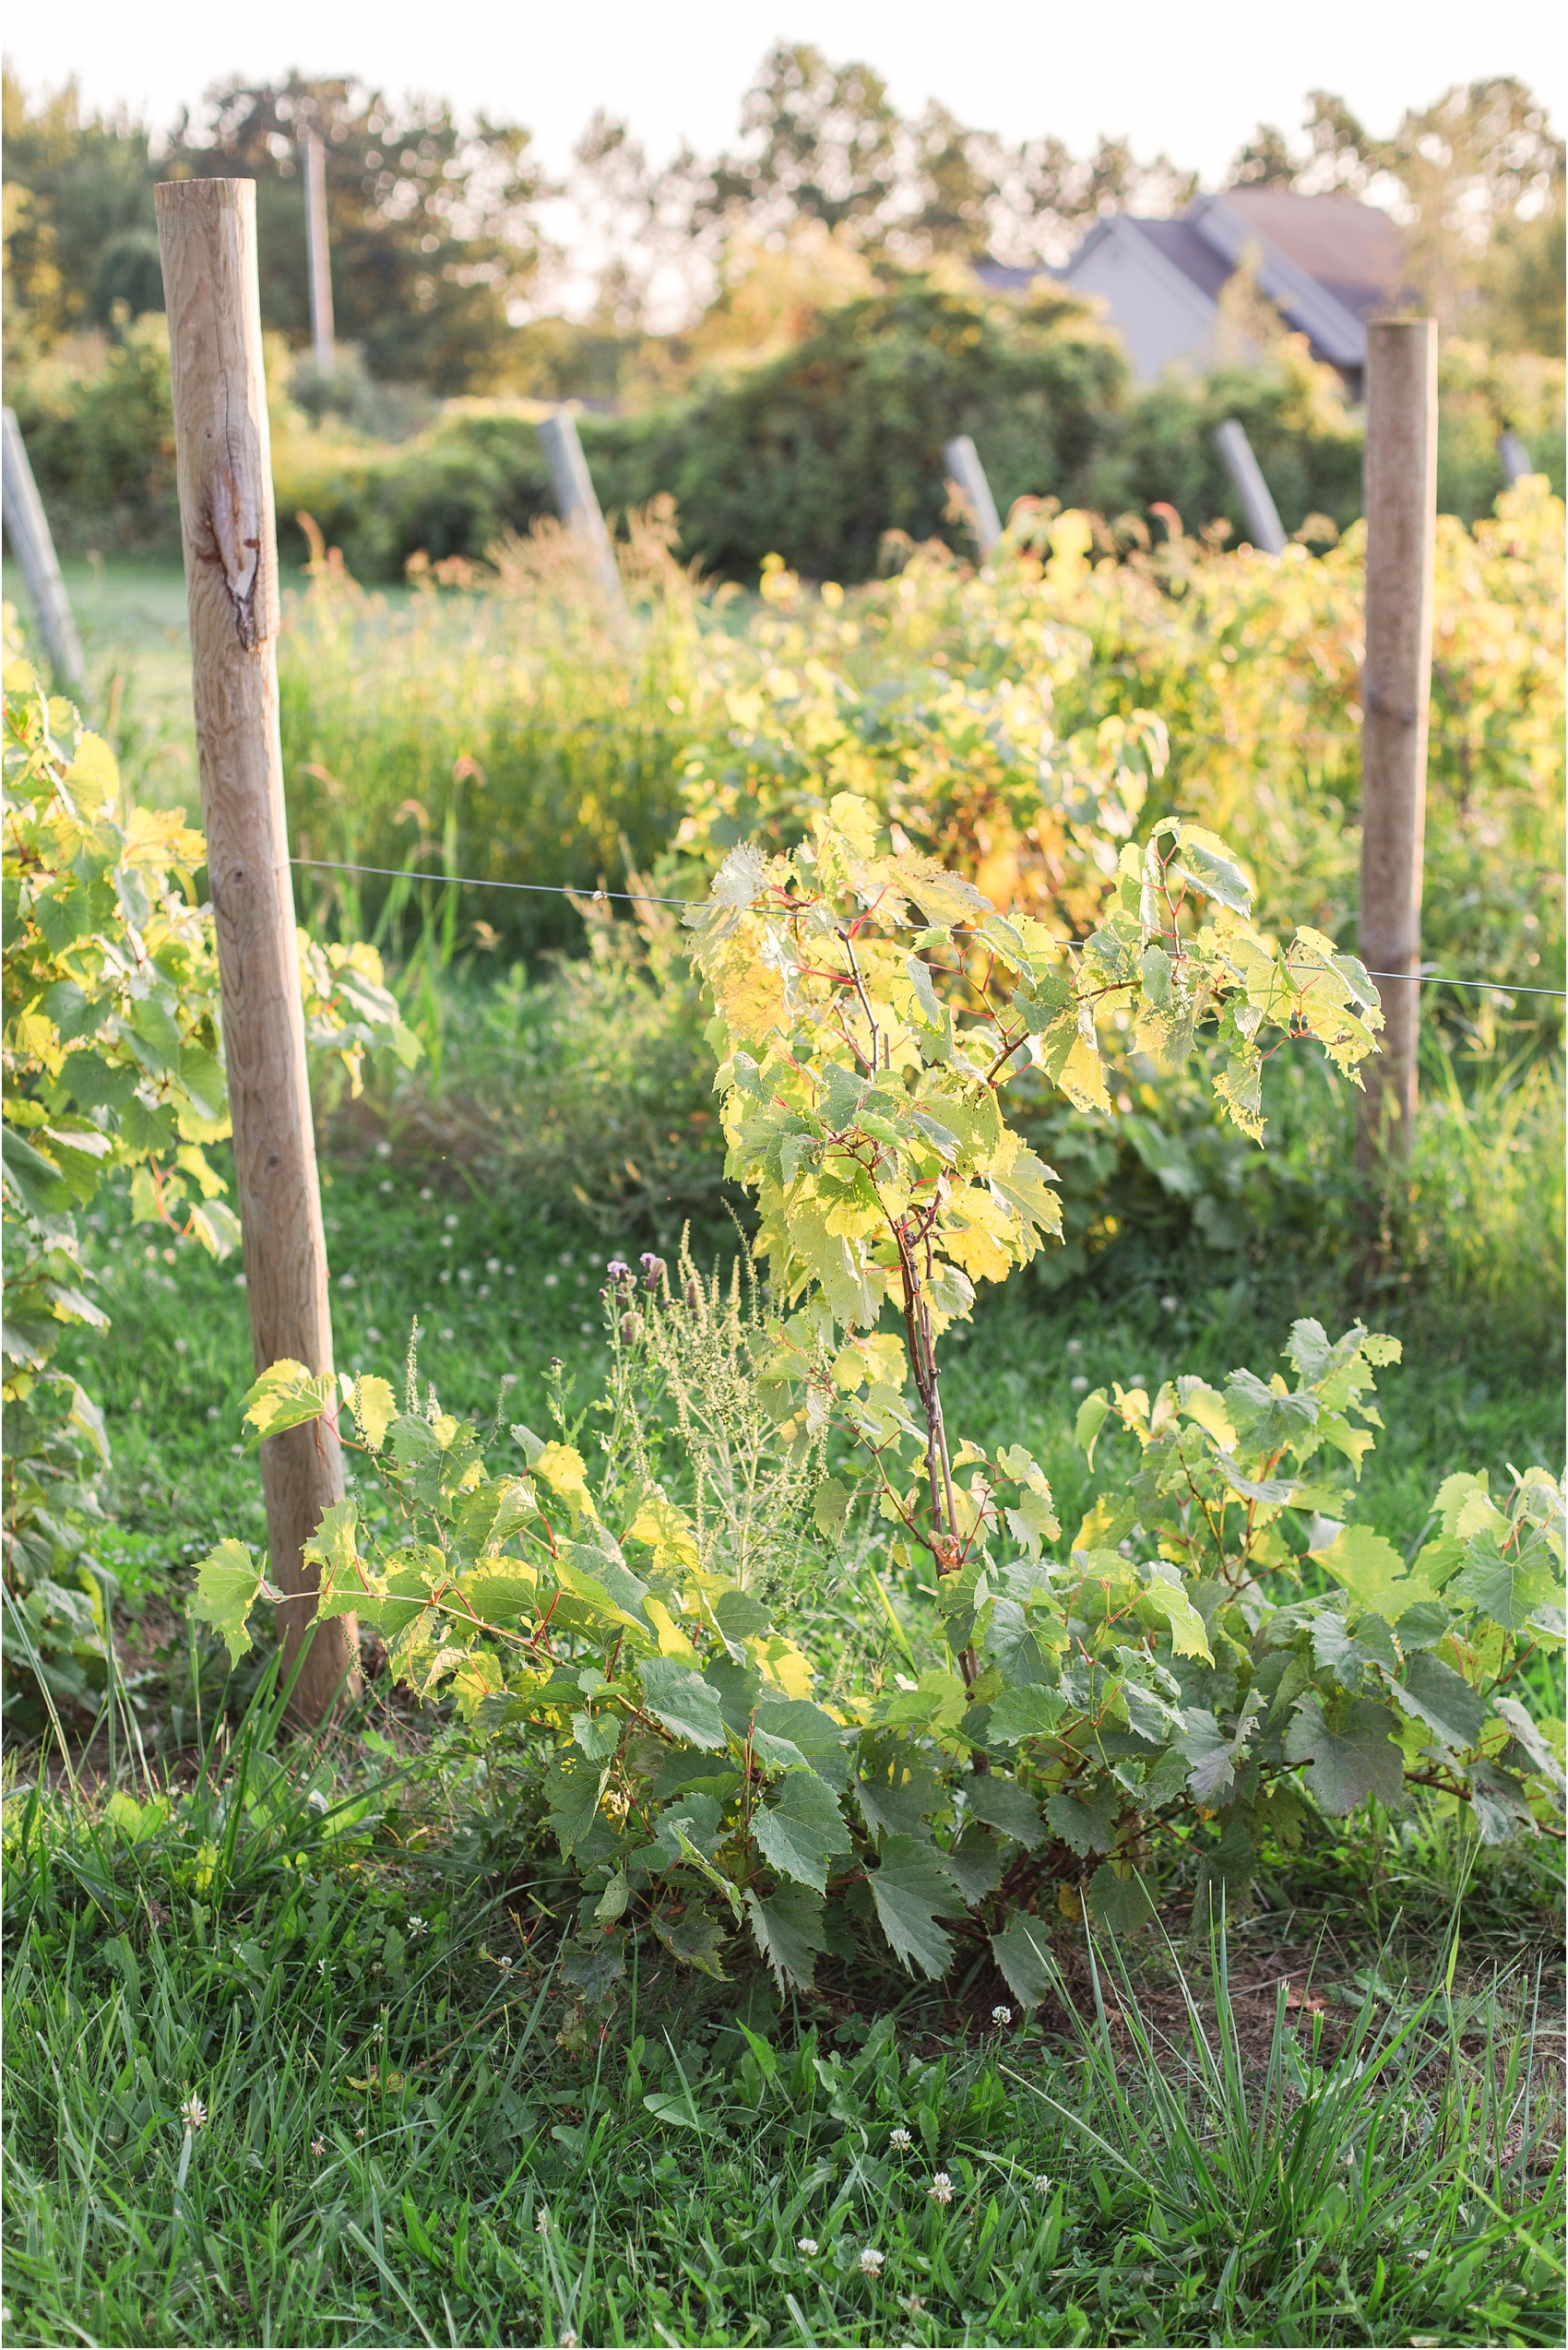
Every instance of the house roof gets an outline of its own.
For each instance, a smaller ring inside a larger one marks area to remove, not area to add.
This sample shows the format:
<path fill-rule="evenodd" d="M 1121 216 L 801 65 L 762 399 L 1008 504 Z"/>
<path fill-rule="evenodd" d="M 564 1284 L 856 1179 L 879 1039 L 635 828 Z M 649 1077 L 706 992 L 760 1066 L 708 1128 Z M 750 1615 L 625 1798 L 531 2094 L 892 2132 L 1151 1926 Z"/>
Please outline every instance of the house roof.
<path fill-rule="evenodd" d="M 1284 190 L 1241 187 L 1225 190 L 1222 202 L 1267 244 L 1276 248 L 1363 323 L 1398 299 L 1404 283 L 1403 243 L 1397 226 L 1385 212 L 1344 196 L 1305 196 Z"/>
<path fill-rule="evenodd" d="M 1234 266 L 1214 249 L 1187 220 L 1129 219 L 1127 224 L 1168 259 L 1210 300 L 1217 300 Z"/>

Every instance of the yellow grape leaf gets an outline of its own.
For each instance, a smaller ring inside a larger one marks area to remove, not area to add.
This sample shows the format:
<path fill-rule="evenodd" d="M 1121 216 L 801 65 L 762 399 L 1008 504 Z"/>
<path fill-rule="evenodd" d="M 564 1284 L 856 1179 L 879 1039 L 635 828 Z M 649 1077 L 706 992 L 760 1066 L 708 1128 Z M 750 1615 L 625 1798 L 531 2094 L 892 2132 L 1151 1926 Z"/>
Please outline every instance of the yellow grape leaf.
<path fill-rule="evenodd" d="M 676 1623 L 670 1610 L 664 1603 L 650 1595 L 642 1601 L 643 1612 L 658 1635 L 659 1652 L 661 1656 L 678 1658 L 688 1663 L 697 1662 L 697 1653 L 688 1638 Z"/>
<path fill-rule="evenodd" d="M 1344 1586 L 1354 1605 L 1355 1615 L 1375 1613 L 1392 1626 L 1412 1607 L 1439 1598 L 1439 1587 L 1418 1562 L 1409 1571 L 1391 1543 L 1363 1525 L 1343 1526 L 1328 1548 L 1311 1553 Z"/>
<path fill-rule="evenodd" d="M 357 1425 L 372 1453 L 379 1451 L 397 1410 L 393 1389 L 389 1382 L 376 1375 L 362 1375 L 353 1383 L 350 1402 Z"/>
<path fill-rule="evenodd" d="M 565 1500 L 574 1512 L 582 1511 L 594 1515 L 592 1502 L 588 1491 L 583 1457 L 576 1448 L 552 1442 L 545 1445 L 532 1464 L 532 1473 Z"/>
<path fill-rule="evenodd" d="M 695 1535 L 686 1513 L 659 1495 L 645 1500 L 623 1539 L 646 1543 L 653 1548 L 657 1565 L 671 1562 L 686 1567 L 696 1567 L 701 1561 Z"/>
<path fill-rule="evenodd" d="M 1058 1085 L 1074 1107 L 1081 1110 L 1095 1109 L 1109 1111 L 1110 1106 L 1103 1064 L 1097 1050 L 1080 1035 L 1075 1040 L 1057 1078 Z"/>
<path fill-rule="evenodd" d="M 305 1366 L 291 1359 L 282 1359 L 268 1367 L 247 1392 L 244 1405 L 244 1417 L 264 1436 L 277 1433 L 320 1417 L 333 1399 L 336 1385 L 330 1372 L 314 1378 Z"/>

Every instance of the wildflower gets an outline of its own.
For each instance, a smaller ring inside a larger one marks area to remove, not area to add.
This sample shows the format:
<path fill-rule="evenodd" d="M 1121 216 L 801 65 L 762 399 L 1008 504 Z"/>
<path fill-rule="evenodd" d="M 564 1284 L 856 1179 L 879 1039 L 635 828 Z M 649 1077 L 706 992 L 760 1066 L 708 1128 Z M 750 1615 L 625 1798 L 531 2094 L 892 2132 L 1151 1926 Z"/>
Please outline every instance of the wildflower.
<path fill-rule="evenodd" d="M 326 2149 L 325 2141 L 319 2138 L 315 2138 L 310 2142 L 310 2153 L 314 2158 L 319 2159 L 325 2154 Z"/>
<path fill-rule="evenodd" d="M 909 2148 L 912 2144 L 911 2133 L 905 2127 L 897 2127 L 890 2133 L 890 2145 L 893 2149 L 903 2150 Z"/>
<path fill-rule="evenodd" d="M 1039 2174 L 1035 2176 L 1032 2183 L 1034 2190 L 1037 2194 L 1043 2196 L 1050 2192 L 1051 2182 L 1049 2175 Z"/>
<path fill-rule="evenodd" d="M 558 2336 L 560 2350 L 578 2350 L 579 2337 L 575 2331 L 567 2329 Z"/>
<path fill-rule="evenodd" d="M 535 2224 L 536 2233 L 541 2237 L 546 2237 L 550 2233 L 552 2223 L 548 2207 L 541 2207 L 537 2215 Z"/>
<path fill-rule="evenodd" d="M 1179 1301 L 1174 1295 L 1166 1295 L 1161 1297 L 1159 1303 L 1162 1311 L 1169 1314 L 1178 1311 Z"/>
<path fill-rule="evenodd" d="M 1012 2021 L 1012 2010 L 1004 2005 L 996 2005 L 992 2012 L 992 2020 L 993 2024 L 999 2027 L 1009 2025 Z"/>
<path fill-rule="evenodd" d="M 356 2140 L 363 2142 L 366 2134 L 363 2127 L 356 2127 L 354 2133 Z"/>
<path fill-rule="evenodd" d="M 862 2274 L 873 2281 L 877 2279 L 886 2258 L 881 2251 L 868 2247 L 860 2253 L 859 2265 Z"/>
<path fill-rule="evenodd" d="M 929 2199 L 941 2205 L 946 2206 L 953 2201 L 953 2185 L 950 2176 L 944 2172 L 938 2172 L 933 2177 L 928 2190 Z"/>
<path fill-rule="evenodd" d="M 202 2129 L 208 2119 L 207 2109 L 199 2096 L 194 2093 L 182 2102 L 180 2108 L 181 2119 L 186 2130 L 193 2133 Z"/>
<path fill-rule="evenodd" d="M 407 1933 L 411 1940 L 428 1931 L 426 1919 L 420 1913 L 411 1913 L 407 1922 Z"/>
<path fill-rule="evenodd" d="M 923 2297 L 914 2293 L 905 2297 L 900 2297 L 898 2305 L 911 2317 L 917 2316 L 923 2310 L 925 2304 Z"/>
<path fill-rule="evenodd" d="M 1087 1378 L 1082 1375 L 1076 1375 L 1069 1383 L 1071 1393 L 1079 1394 L 1086 1391 L 1088 1383 Z"/>
<path fill-rule="evenodd" d="M 613 1258 L 608 1262 L 606 1271 L 612 1282 L 618 1282 L 631 1277 L 631 1268 L 625 1261 L 619 1258 Z"/>
<path fill-rule="evenodd" d="M 802 2254 L 809 2258 L 816 2255 L 820 2248 L 816 2239 L 806 2237 L 798 2239 L 797 2249 Z"/>

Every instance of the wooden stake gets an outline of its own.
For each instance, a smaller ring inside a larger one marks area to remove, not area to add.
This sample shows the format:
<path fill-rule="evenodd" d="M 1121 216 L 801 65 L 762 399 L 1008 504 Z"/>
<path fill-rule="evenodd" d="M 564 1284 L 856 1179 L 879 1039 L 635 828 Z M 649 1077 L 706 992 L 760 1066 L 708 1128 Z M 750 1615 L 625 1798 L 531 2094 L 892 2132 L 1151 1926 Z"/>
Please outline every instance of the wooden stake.
<path fill-rule="evenodd" d="M 1002 526 L 993 496 L 972 437 L 960 434 L 944 445 L 944 456 L 951 480 L 956 482 L 970 510 L 971 525 L 982 557 L 989 554 L 1002 535 Z"/>
<path fill-rule="evenodd" d="M 6 531 L 24 576 L 50 663 L 60 681 L 77 693 L 85 686 L 85 663 L 68 597 L 60 571 L 45 511 L 35 482 L 18 419 L 12 409 L 3 410 L 3 503 Z"/>
<path fill-rule="evenodd" d="M 1273 555 L 1282 552 L 1288 542 L 1275 503 L 1244 429 L 1239 421 L 1231 418 L 1217 427 L 1214 436 L 1218 450 L 1240 502 L 1252 542 L 1259 551 Z"/>
<path fill-rule="evenodd" d="M 304 172 L 310 306 L 315 362 L 319 375 L 328 379 L 335 374 L 335 333 L 327 207 L 325 145 L 319 134 L 311 130 L 304 137 Z"/>
<path fill-rule="evenodd" d="M 1420 943 L 1434 562 L 1437 419 L 1435 322 L 1426 318 L 1376 322 L 1368 326 L 1368 400 L 1365 458 L 1366 563 L 1360 953 L 1370 970 L 1393 976 L 1378 980 L 1385 1023 L 1380 1056 L 1369 1063 L 1358 1117 L 1357 1164 L 1369 1171 L 1384 1151 L 1397 1161 L 1409 1157 L 1416 1112 Z"/>
<path fill-rule="evenodd" d="M 608 602 L 616 614 L 624 611 L 624 592 L 614 553 L 581 445 L 573 410 L 564 407 L 540 423 L 539 433 L 552 472 L 552 481 L 563 521 L 581 537 L 594 563 Z"/>
<path fill-rule="evenodd" d="M 292 1358 L 318 1374 L 333 1367 L 327 1264 L 309 1091 L 282 775 L 275 641 L 279 624 L 278 568 L 256 261 L 255 183 L 196 177 L 157 186 L 155 196 L 169 324 L 179 495 L 186 576 L 201 793 L 219 956 L 227 1076 L 255 1368 Z M 308 1626 L 317 1580 L 300 1557 L 327 1507 L 344 1497 L 343 1471 L 336 1428 L 325 1419 L 265 1441 L 260 1453 L 272 1582 L 292 1596 L 279 1607 L 285 1671 L 291 1670 Z M 295 1687 L 294 1709 L 311 1722 L 322 1720 L 340 1688 L 356 1686 L 357 1625 L 350 1617 L 318 1628 Z"/>

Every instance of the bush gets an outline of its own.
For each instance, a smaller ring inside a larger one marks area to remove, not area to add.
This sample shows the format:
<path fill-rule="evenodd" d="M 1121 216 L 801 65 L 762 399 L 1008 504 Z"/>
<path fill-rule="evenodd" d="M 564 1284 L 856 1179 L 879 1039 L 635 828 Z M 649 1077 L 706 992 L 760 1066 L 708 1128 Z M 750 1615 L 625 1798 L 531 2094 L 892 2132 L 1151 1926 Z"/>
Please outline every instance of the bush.
<path fill-rule="evenodd" d="M 160 315 L 139 316 L 109 343 L 100 362 L 74 367 L 56 358 L 18 375 L 10 394 L 55 537 L 61 545 L 158 549 L 177 553 L 180 539 L 166 321 Z"/>

